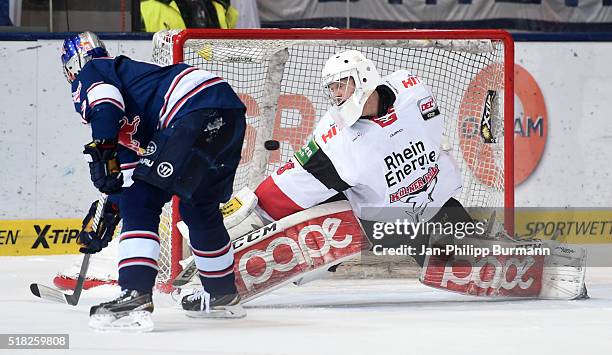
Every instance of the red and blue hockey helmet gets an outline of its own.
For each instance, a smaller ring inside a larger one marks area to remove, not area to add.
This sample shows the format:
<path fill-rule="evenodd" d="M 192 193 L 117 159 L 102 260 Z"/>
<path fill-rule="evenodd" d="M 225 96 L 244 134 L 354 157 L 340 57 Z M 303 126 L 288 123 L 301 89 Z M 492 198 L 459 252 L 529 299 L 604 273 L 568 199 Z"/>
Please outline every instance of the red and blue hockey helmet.
<path fill-rule="evenodd" d="M 65 39 L 62 48 L 62 53 L 61 57 L 64 73 L 68 81 L 72 83 L 85 64 L 93 58 L 108 57 L 109 55 L 104 44 L 95 33 L 87 31 L 69 37 Z"/>

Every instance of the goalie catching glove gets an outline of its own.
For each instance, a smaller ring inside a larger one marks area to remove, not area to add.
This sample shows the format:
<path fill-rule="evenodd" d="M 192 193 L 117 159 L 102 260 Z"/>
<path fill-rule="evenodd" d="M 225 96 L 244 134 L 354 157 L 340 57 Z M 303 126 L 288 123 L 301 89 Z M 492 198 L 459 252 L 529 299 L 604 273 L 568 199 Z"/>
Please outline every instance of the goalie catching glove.
<path fill-rule="evenodd" d="M 79 251 L 86 254 L 93 254 L 98 252 L 105 248 L 112 239 L 116 228 L 121 219 L 118 206 L 110 201 L 106 202 L 96 231 L 91 228 L 95 217 L 98 201 L 94 201 L 91 206 L 88 213 L 83 221 L 82 229 L 78 236 L 78 243 L 82 245 Z"/>
<path fill-rule="evenodd" d="M 94 185 L 100 192 L 108 194 L 119 192 L 123 185 L 123 176 L 117 158 L 117 142 L 114 140 L 99 140 L 97 139 L 84 146 L 84 153 L 89 166 L 91 179 Z"/>

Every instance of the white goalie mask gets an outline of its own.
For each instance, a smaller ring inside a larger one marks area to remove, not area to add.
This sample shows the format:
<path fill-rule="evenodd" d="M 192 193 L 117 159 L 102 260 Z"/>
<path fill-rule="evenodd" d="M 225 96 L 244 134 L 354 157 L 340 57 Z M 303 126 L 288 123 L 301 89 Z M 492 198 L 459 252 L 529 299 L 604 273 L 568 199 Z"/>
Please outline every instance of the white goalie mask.
<path fill-rule="evenodd" d="M 336 54 L 329 58 L 324 67 L 322 73 L 322 81 L 323 91 L 333 105 L 337 107 L 338 113 L 333 115 L 339 129 L 351 126 L 361 117 L 363 108 L 367 100 L 382 80 L 373 62 L 365 57 L 361 52 L 354 50 L 348 50 Z"/>

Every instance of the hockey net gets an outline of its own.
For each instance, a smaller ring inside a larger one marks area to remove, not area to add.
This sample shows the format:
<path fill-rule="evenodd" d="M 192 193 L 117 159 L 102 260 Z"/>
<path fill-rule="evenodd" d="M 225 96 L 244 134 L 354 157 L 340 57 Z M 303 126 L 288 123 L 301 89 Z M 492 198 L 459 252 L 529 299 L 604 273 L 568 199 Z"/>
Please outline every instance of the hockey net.
<path fill-rule="evenodd" d="M 203 30 L 163 31 L 155 34 L 153 41 L 153 61 L 163 66 L 181 62 L 210 71 L 223 78 L 233 87 L 247 107 L 247 130 L 242 152 L 242 159 L 236 174 L 234 191 L 246 186 L 253 188 L 269 174 L 290 158 L 309 138 L 318 120 L 329 107 L 320 85 L 321 72 L 326 59 L 339 51 L 357 49 L 374 62 L 382 77 L 400 69 L 406 69 L 417 75 L 432 89 L 445 122 L 445 137 L 442 149 L 452 153 L 462 173 L 463 187 L 459 200 L 467 207 L 504 207 L 510 212 L 513 202 L 513 42 L 505 31 L 347 30 L 265 30 Z M 170 203 L 164 209 L 160 231 L 161 247 L 159 282 L 169 282 L 181 269 L 178 262 L 183 256 L 182 240 L 173 223 L 180 217 Z M 279 141 L 280 150 L 267 151 L 263 143 L 270 140 Z M 506 213 L 505 227 L 512 229 L 511 214 Z"/>
<path fill-rule="evenodd" d="M 236 174 L 235 191 L 245 186 L 254 187 L 266 176 L 290 158 L 309 138 L 318 120 L 330 106 L 321 89 L 320 76 L 324 64 L 331 55 L 347 49 L 357 49 L 374 62 L 382 77 L 400 69 L 408 69 L 431 87 L 445 121 L 445 139 L 442 149 L 452 152 L 462 173 L 463 187 L 459 200 L 467 207 L 505 207 L 505 227 L 512 230 L 513 184 L 513 41 L 505 31 L 467 31 L 307 30 L 193 30 L 160 32 L 154 35 L 153 61 L 162 65 L 183 62 L 212 72 L 227 80 L 247 106 L 247 131 L 242 153 L 243 158 Z M 280 150 L 266 151 L 263 143 L 269 140 L 279 141 Z M 170 266 L 177 262 L 169 260 Z M 173 254 L 164 250 L 165 255 Z"/>

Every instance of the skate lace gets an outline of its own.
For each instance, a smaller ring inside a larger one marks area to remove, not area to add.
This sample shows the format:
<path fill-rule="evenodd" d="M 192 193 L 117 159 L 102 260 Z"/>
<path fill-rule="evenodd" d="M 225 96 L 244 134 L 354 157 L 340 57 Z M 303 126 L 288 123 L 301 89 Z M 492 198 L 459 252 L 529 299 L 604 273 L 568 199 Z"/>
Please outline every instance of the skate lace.
<path fill-rule="evenodd" d="M 196 289 L 193 294 L 192 294 L 186 297 L 189 301 L 193 301 L 199 299 L 200 299 L 200 309 L 204 310 L 206 313 L 210 313 L 210 294 L 205 291 L 204 289 Z"/>

